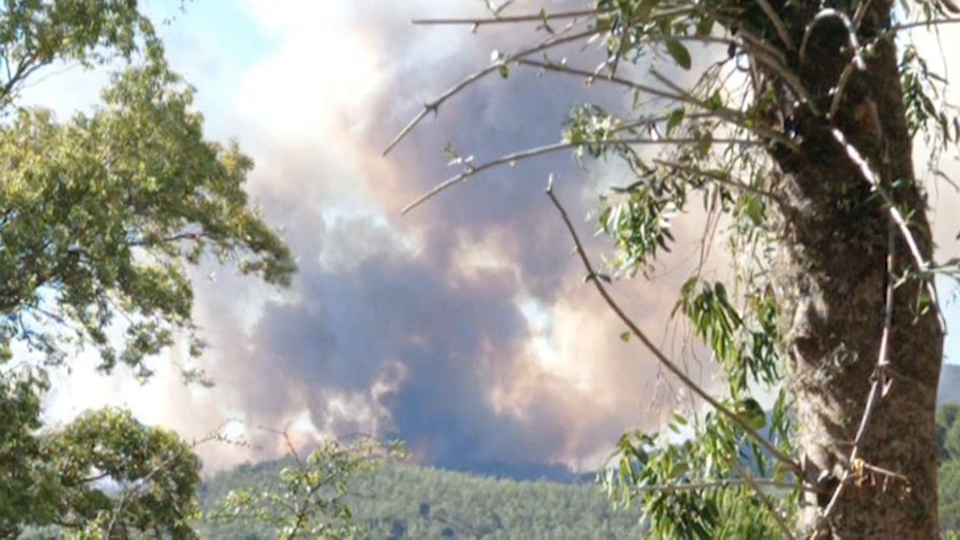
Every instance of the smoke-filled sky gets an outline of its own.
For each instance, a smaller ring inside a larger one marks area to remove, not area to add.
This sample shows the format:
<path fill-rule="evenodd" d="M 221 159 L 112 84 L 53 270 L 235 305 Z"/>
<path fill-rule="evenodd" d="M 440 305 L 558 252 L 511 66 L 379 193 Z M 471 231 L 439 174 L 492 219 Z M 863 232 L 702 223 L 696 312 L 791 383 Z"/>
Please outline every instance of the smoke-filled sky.
<path fill-rule="evenodd" d="M 580 81 L 520 72 L 506 81 L 494 76 L 453 99 L 385 159 L 380 153 L 422 104 L 488 61 L 494 48 L 508 49 L 530 34 L 486 28 L 474 36 L 465 28 L 416 28 L 408 22 L 417 16 L 482 14 L 483 2 L 410 0 L 225 0 L 194 3 L 164 31 L 173 65 L 198 87 L 198 106 L 206 116 L 211 138 L 236 138 L 258 163 L 249 188 L 298 253 L 302 270 L 290 291 L 277 292 L 230 276 L 225 270 L 198 281 L 197 315 L 211 348 L 204 362 L 219 385 L 211 391 L 187 390 L 168 372 L 143 389 L 122 377 L 102 381 L 80 370 L 64 382 L 51 404 L 52 417 L 67 418 L 86 407 L 108 403 L 130 405 L 144 420 L 173 426 L 188 436 L 198 436 L 231 418 L 279 429 L 294 420 L 327 434 L 373 433 L 400 435 L 420 459 L 435 463 L 465 465 L 490 461 L 592 463 L 609 451 L 619 434 L 633 426 L 654 427 L 660 415 L 678 404 L 665 399 L 674 391 L 639 345 L 618 339 L 623 329 L 592 290 L 581 283 L 582 269 L 570 252 L 571 242 L 543 192 L 549 172 L 556 174 L 557 190 L 587 238 L 594 227 L 581 219 L 596 203 L 597 186 L 626 182 L 627 175 L 616 167 L 580 166 L 566 153 L 482 175 L 401 218 L 399 208 L 452 172 L 442 151 L 447 142 L 482 161 L 513 150 L 555 142 L 570 105 L 590 101 L 619 107 L 627 98 L 614 89 L 585 88 Z M 705 219 L 693 215 L 678 225 L 680 248 L 651 283 L 627 282 L 614 286 L 643 327 L 679 357 L 684 351 L 664 325 L 679 288 L 696 262 Z M 91 102 L 103 77 L 72 71 L 45 80 L 27 96 L 66 114 Z M 256 454 L 238 447 L 204 450 L 214 468 L 270 455 L 278 442 L 259 437 L 269 448 Z M 955 214 L 937 221 L 938 239 L 946 249 L 960 227 Z M 148 2 L 159 18 L 176 14 L 173 0 Z M 946 186 L 936 200 L 938 208 L 956 207 L 958 197 Z M 685 352 L 692 373 L 707 379 L 710 369 Z M 951 327 L 960 333 L 960 312 L 952 303 Z M 960 341 L 950 337 L 950 354 L 960 359 Z M 712 265 L 721 269 L 725 263 L 716 249 Z M 594 253 L 608 246 L 593 239 Z M 532 1 L 516 3 L 535 11 Z"/>

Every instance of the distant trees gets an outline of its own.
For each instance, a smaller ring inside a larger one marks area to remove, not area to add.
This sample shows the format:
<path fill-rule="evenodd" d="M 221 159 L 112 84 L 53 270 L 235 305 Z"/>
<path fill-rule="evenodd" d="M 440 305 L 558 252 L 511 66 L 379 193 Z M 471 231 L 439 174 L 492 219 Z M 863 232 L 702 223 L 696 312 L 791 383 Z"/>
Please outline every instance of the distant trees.
<path fill-rule="evenodd" d="M 585 539 L 612 540 L 644 537 L 644 530 L 639 523 L 639 509 L 618 509 L 593 485 L 562 484 L 553 482 L 517 482 L 399 464 L 389 464 L 384 467 L 356 475 L 350 483 L 350 494 L 344 499 L 351 509 L 352 523 L 361 534 L 355 536 L 379 539 L 468 538 L 516 539 L 547 538 L 578 540 Z M 205 509 L 222 508 L 230 493 L 242 493 L 252 488 L 275 494 L 285 492 L 278 482 L 280 470 L 297 468 L 296 460 L 290 458 L 280 462 L 261 464 L 222 473 L 209 483 L 203 502 Z M 275 538 L 278 529 L 246 521 L 209 521 L 200 530 L 204 537 L 212 540 L 237 537 L 252 530 L 257 531 L 261 538 Z"/>
<path fill-rule="evenodd" d="M 960 416 L 960 404 L 950 403 L 941 407 L 937 414 L 937 423 L 941 464 L 939 474 L 939 483 L 940 505 L 941 510 L 940 521 L 943 528 L 954 533 L 960 533 L 960 422 L 957 421 Z"/>
<path fill-rule="evenodd" d="M 351 445 L 331 441 L 321 445 L 303 459 L 284 433 L 290 457 L 285 467 L 260 467 L 254 470 L 242 468 L 234 473 L 241 481 L 233 484 L 211 507 L 205 518 L 215 524 L 226 524 L 226 529 L 234 536 L 242 531 L 259 530 L 278 540 L 332 540 L 364 538 L 369 535 L 368 523 L 355 520 L 352 505 L 357 496 L 356 486 L 358 477 L 377 470 L 386 463 L 403 458 L 404 446 L 394 443 L 386 445 L 371 439 L 362 439 Z"/>

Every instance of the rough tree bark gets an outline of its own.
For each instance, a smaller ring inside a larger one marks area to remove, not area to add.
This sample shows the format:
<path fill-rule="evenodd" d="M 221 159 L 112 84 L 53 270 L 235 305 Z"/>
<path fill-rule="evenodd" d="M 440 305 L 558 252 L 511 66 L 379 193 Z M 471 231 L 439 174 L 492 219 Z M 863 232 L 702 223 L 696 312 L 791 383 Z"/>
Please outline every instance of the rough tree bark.
<path fill-rule="evenodd" d="M 781 291 L 789 308 L 792 344 L 789 379 L 796 401 L 797 447 L 807 480 L 831 491 L 853 464 L 848 463 L 876 369 L 884 323 L 890 216 L 842 145 L 835 141 L 830 130 L 836 126 L 874 166 L 899 207 L 913 210 L 909 227 L 924 260 L 931 260 L 933 245 L 925 197 L 915 178 L 896 48 L 891 37 L 878 41 L 874 54 L 865 56 L 866 70 L 854 72 L 847 85 L 842 107 L 832 126 L 824 118 L 797 104 L 797 98 L 781 86 L 773 89 L 801 146 L 800 151 L 774 150 L 788 200 L 783 212 L 786 263 L 780 279 Z M 831 495 L 807 497 L 799 518 L 798 532 L 802 538 L 938 538 L 937 443 L 935 403 L 945 336 L 935 309 L 921 310 L 918 300 L 925 291 L 919 279 L 913 279 L 895 289 L 889 354 L 891 387 L 871 416 L 857 454 L 869 465 L 907 477 L 909 484 L 875 470 L 844 487 L 829 515 L 824 515 Z M 842 20 L 826 18 L 813 25 L 803 61 L 796 59 L 796 70 L 805 86 L 825 110 L 842 71 L 852 60 Z M 889 27 L 892 1 L 875 0 L 865 14 L 858 35 L 867 41 Z M 798 44 L 818 11 L 817 2 L 812 5 L 780 10 Z M 894 230 L 896 275 L 917 270 L 901 232 Z"/>

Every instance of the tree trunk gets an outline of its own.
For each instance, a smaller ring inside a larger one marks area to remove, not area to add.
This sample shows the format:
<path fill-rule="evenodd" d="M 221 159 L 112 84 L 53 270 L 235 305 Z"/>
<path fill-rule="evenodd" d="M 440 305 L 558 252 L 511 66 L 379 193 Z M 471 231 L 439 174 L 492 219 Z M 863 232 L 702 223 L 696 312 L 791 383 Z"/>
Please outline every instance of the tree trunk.
<path fill-rule="evenodd" d="M 788 200 L 783 210 L 786 260 L 779 287 L 792 314 L 789 384 L 796 399 L 797 447 L 807 483 L 818 484 L 827 492 L 806 497 L 797 530 L 802 538 L 938 538 L 936 394 L 942 356 L 944 333 L 935 309 L 922 309 L 919 301 L 926 291 L 920 279 L 911 279 L 895 289 L 889 353 L 891 368 L 886 373 L 893 385 L 871 415 L 857 454 L 868 466 L 859 483 L 849 480 L 828 516 L 823 515 L 840 478 L 853 467 L 849 460 L 876 370 L 884 324 L 889 224 L 889 213 L 845 151 L 833 138 L 827 120 L 795 105 L 796 97 L 779 88 L 778 99 L 789 112 L 801 151 L 774 150 Z M 863 156 L 867 156 L 904 214 L 913 209 L 909 227 L 925 261 L 931 258 L 933 246 L 925 196 L 915 180 L 896 51 L 892 39 L 884 39 L 867 60 L 867 69 L 851 76 L 838 119 L 834 122 Z M 849 51 L 839 54 L 847 35 L 838 21 L 822 21 L 815 26 L 798 74 L 824 110 L 828 108 L 829 92 L 850 60 Z M 890 24 L 891 2 L 874 1 L 861 26 L 860 39 L 868 39 Z M 894 228 L 896 274 L 917 270 L 901 232 Z M 905 476 L 907 484 L 879 469 Z M 811 21 L 815 11 L 809 10 L 801 21 Z M 909 180 L 894 188 L 894 180 Z"/>

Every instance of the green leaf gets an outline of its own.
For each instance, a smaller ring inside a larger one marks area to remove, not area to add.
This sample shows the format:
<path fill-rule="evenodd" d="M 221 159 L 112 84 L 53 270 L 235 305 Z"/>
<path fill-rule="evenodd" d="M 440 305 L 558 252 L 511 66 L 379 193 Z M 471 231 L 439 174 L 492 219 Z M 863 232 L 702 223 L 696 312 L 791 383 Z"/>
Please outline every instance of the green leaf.
<path fill-rule="evenodd" d="M 685 109 L 681 107 L 672 111 L 668 119 L 666 130 L 668 135 L 682 123 L 685 116 Z"/>
<path fill-rule="evenodd" d="M 665 44 L 668 53 L 680 67 L 686 70 L 690 70 L 692 66 L 692 58 L 687 48 L 678 39 L 666 39 Z"/>
<path fill-rule="evenodd" d="M 755 430 L 759 430 L 765 427 L 767 422 L 766 415 L 763 409 L 755 399 L 751 398 L 747 398 L 740 401 L 736 404 L 735 411 Z"/>
<path fill-rule="evenodd" d="M 705 15 L 700 20 L 697 25 L 696 30 L 696 37 L 707 37 L 711 35 L 715 22 L 713 18 L 709 16 Z"/>
<path fill-rule="evenodd" d="M 620 334 L 620 339 L 625 342 L 629 341 L 631 337 L 632 333 L 630 331 L 626 331 Z"/>

